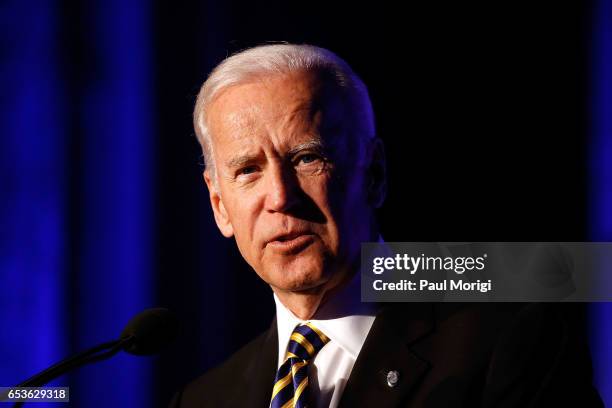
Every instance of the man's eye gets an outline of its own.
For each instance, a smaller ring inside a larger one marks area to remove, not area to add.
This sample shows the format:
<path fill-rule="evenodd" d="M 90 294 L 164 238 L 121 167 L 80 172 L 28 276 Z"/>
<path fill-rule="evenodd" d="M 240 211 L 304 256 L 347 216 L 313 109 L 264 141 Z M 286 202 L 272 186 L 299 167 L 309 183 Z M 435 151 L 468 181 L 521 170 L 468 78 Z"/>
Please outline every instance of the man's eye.
<path fill-rule="evenodd" d="M 315 154 L 304 154 L 298 158 L 298 164 L 302 163 L 305 164 L 309 164 L 321 159 L 321 157 Z"/>
<path fill-rule="evenodd" d="M 257 169 L 256 166 L 248 166 L 241 169 L 237 172 L 237 175 L 246 175 L 254 173 Z"/>

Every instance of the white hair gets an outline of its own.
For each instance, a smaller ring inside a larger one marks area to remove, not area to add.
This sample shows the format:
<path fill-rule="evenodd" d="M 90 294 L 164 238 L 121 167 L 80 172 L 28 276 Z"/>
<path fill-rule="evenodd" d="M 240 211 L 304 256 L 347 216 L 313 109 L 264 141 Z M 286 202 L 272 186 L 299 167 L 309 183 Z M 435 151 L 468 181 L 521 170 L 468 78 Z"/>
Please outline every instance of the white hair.
<path fill-rule="evenodd" d="M 355 115 L 346 120 L 358 119 L 361 124 L 356 136 L 364 141 L 375 137 L 375 131 L 373 111 L 366 86 L 346 62 L 329 50 L 310 45 L 282 44 L 262 45 L 239 52 L 225 59 L 212 71 L 202 86 L 197 98 L 194 110 L 194 126 L 197 138 L 202 147 L 205 165 L 211 174 L 212 180 L 216 184 L 217 180 L 210 133 L 207 123 L 207 109 L 221 91 L 232 86 L 250 82 L 259 78 L 302 71 L 320 73 L 330 77 L 334 84 L 342 91 L 346 91 Z"/>

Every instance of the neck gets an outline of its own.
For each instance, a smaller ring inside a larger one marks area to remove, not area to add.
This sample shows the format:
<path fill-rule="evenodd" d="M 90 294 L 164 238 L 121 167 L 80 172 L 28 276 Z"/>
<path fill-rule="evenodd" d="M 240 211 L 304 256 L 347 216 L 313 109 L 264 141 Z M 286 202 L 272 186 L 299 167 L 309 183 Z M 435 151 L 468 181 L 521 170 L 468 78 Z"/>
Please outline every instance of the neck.
<path fill-rule="evenodd" d="M 323 301 L 324 294 L 317 293 L 287 292 L 275 290 L 276 295 L 282 304 L 301 320 L 308 320 L 312 318 Z"/>
<path fill-rule="evenodd" d="M 357 272 L 356 268 L 352 268 L 343 274 L 337 282 L 329 283 L 320 287 L 298 292 L 290 292 L 275 290 L 274 291 L 281 302 L 288 309 L 300 320 L 307 320 L 312 319 L 319 310 L 347 286 Z"/>

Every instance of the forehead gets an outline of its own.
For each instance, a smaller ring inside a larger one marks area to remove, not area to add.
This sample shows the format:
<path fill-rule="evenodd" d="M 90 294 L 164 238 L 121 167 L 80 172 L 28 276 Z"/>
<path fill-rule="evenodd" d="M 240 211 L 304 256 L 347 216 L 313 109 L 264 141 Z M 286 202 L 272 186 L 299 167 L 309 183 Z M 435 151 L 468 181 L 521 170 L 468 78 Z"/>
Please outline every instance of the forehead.
<path fill-rule="evenodd" d="M 242 136 L 245 131 L 253 132 L 262 127 L 273 126 L 319 125 L 322 120 L 329 124 L 340 119 L 343 108 L 339 90 L 336 86 L 320 79 L 318 74 L 306 72 L 295 73 L 258 78 L 252 81 L 229 87 L 221 91 L 208 107 L 207 120 L 214 141 Z"/>

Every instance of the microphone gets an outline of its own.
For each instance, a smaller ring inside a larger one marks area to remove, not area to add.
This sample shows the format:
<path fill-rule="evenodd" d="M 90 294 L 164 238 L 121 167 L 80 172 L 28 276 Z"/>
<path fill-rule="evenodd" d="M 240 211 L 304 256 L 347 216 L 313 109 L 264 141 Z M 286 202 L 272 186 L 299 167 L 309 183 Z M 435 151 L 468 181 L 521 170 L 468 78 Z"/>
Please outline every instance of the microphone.
<path fill-rule="evenodd" d="M 162 308 L 154 308 L 152 309 L 147 309 L 131 319 L 121 334 L 120 339 L 130 339 L 122 345 L 124 351 L 131 354 L 140 356 L 156 354 L 173 341 L 177 334 L 179 326 L 176 318 L 168 309 Z"/>
<path fill-rule="evenodd" d="M 128 353 L 141 356 L 155 354 L 159 352 L 175 338 L 178 331 L 178 320 L 170 311 L 164 308 L 154 308 L 145 310 L 131 319 L 121 334 L 119 339 L 101 344 L 58 363 L 20 383 L 17 387 L 39 387 L 71 370 L 87 364 L 107 359 L 123 350 Z"/>

